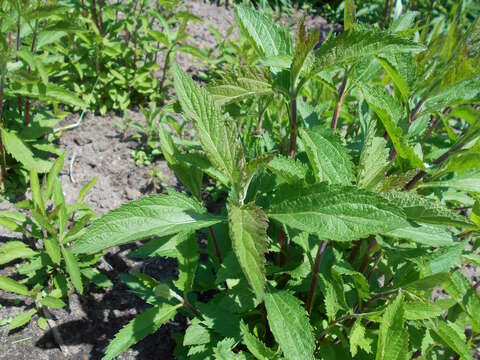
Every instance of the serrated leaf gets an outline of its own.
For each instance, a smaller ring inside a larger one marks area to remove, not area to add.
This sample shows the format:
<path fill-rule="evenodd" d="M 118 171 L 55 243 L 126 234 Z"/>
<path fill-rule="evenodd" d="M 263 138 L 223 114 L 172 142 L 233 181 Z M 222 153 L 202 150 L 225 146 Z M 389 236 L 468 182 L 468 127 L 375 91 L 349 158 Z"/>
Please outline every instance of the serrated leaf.
<path fill-rule="evenodd" d="M 56 264 L 60 264 L 61 258 L 61 251 L 60 246 L 56 237 L 48 237 L 43 240 L 45 241 L 44 242 L 45 250 L 48 255 L 52 261 L 52 262 Z"/>
<path fill-rule="evenodd" d="M 108 346 L 103 360 L 112 360 L 124 351 L 150 334 L 154 333 L 161 326 L 173 318 L 180 305 L 173 306 L 166 304 L 161 304 L 163 305 L 155 306 L 138 315 L 118 332 Z"/>
<path fill-rule="evenodd" d="M 81 274 L 96 286 L 102 288 L 108 288 L 112 286 L 113 286 L 113 284 L 109 278 L 98 270 L 94 268 L 88 267 L 86 268 L 82 268 L 81 270 Z"/>
<path fill-rule="evenodd" d="M 286 359 L 314 359 L 313 353 L 315 348 L 315 341 L 312 330 L 306 311 L 302 306 L 299 300 L 287 291 L 276 291 L 274 292 L 266 292 L 265 297 L 265 305 L 267 312 L 267 317 L 270 328 Z"/>
<path fill-rule="evenodd" d="M 281 156 L 276 156 L 268 163 L 267 168 L 275 174 L 286 181 L 288 183 L 292 184 L 304 180 L 307 174 L 308 170 L 307 166 L 300 161 L 289 157 Z"/>
<path fill-rule="evenodd" d="M 22 312 L 13 318 L 10 323 L 8 329 L 10 331 L 21 327 L 25 325 L 30 322 L 31 318 L 36 314 L 37 310 L 35 308 Z"/>
<path fill-rule="evenodd" d="M 269 74 L 264 69 L 256 67 L 246 67 L 225 73 L 220 80 L 216 80 L 206 88 L 213 97 L 216 103 L 221 106 L 251 97 L 257 97 L 272 95 L 273 91 Z"/>
<path fill-rule="evenodd" d="M 461 356 L 462 360 L 473 360 L 472 354 L 466 342 L 464 333 L 459 333 L 454 324 L 448 321 L 439 321 L 437 325 L 433 329 L 436 334 L 442 339 L 445 344 Z"/>
<path fill-rule="evenodd" d="M 45 186 L 45 200 L 51 199 L 50 198 L 53 192 L 55 181 L 55 180 L 58 176 L 63 166 L 65 158 L 66 152 L 63 152 L 55 161 L 51 167 L 49 172 L 48 172 L 46 185 Z"/>
<path fill-rule="evenodd" d="M 241 30 L 250 42 L 255 48 L 261 57 L 265 57 L 268 58 L 274 56 L 291 54 L 292 49 L 291 38 L 286 28 L 278 28 L 273 21 L 265 15 L 254 9 L 248 6 L 242 5 L 236 5 L 234 11 L 236 21 Z"/>
<path fill-rule="evenodd" d="M 28 296 L 30 293 L 27 287 L 24 285 L 12 279 L 5 276 L 0 275 L 0 289 L 7 292 L 11 292 L 16 294 Z"/>
<path fill-rule="evenodd" d="M 16 160 L 22 164 L 26 169 L 30 171 L 34 171 L 38 173 L 47 173 L 50 169 L 53 163 L 39 158 L 35 158 L 32 152 L 22 140 L 13 132 L 8 131 L 2 128 L 0 128 L 2 140 L 6 151 Z"/>
<path fill-rule="evenodd" d="M 66 306 L 65 302 L 62 300 L 61 299 L 50 296 L 46 296 L 39 300 L 39 304 L 42 306 L 45 306 L 49 308 L 56 309 L 60 309 Z"/>
<path fill-rule="evenodd" d="M 415 63 L 411 54 L 405 53 L 395 53 L 391 54 L 385 55 L 376 58 L 386 72 L 391 78 L 396 87 L 399 91 L 405 104 L 408 104 L 410 93 L 410 87 L 415 78 Z"/>
<path fill-rule="evenodd" d="M 408 161 L 412 167 L 422 169 L 424 168 L 424 164 L 407 142 L 405 135 L 400 125 L 402 121 L 405 121 L 403 114 L 404 112 L 400 103 L 394 98 L 386 92 L 386 90 L 380 87 L 371 87 L 361 83 L 360 87 L 367 102 L 377 115 L 384 126 L 399 156 Z"/>
<path fill-rule="evenodd" d="M 27 97 L 36 98 L 41 101 L 57 103 L 61 103 L 83 109 L 87 107 L 86 103 L 74 93 L 67 90 L 56 84 L 48 83 L 46 86 L 42 84 L 20 84 L 16 83 L 13 87 L 13 91 L 15 94 Z"/>
<path fill-rule="evenodd" d="M 357 319 L 349 333 L 350 351 L 352 357 L 355 357 L 358 352 L 359 348 L 363 350 L 367 353 L 370 354 L 372 351 L 371 347 L 372 339 L 366 337 L 366 329 L 362 324 L 360 319 Z"/>
<path fill-rule="evenodd" d="M 402 210 L 378 195 L 352 187 L 337 186 L 333 185 L 318 184 L 305 188 L 296 188 L 282 189 L 282 191 L 270 206 L 268 210 L 268 216 L 291 227 L 317 235 L 320 239 L 329 239 L 339 241 L 350 241 L 370 235 L 391 231 L 408 225 Z"/>
<path fill-rule="evenodd" d="M 353 26 L 355 23 L 355 4 L 354 0 L 345 0 L 344 5 L 344 31 L 347 31 L 353 28 Z"/>
<path fill-rule="evenodd" d="M 242 321 L 240 324 L 240 326 L 243 342 L 247 347 L 250 352 L 254 355 L 256 359 L 265 360 L 272 360 L 277 358 L 277 354 L 269 348 L 255 336 L 252 334 L 250 332 L 247 325 Z"/>
<path fill-rule="evenodd" d="M 20 241 L 14 241 L 9 241 L 1 245 L 0 246 L 0 265 L 6 264 L 14 260 L 21 259 L 27 259 L 37 254 L 37 252 L 33 250 L 24 243 Z"/>
<path fill-rule="evenodd" d="M 462 191 L 480 193 L 480 170 L 471 170 L 471 171 L 463 173 L 452 178 L 448 180 L 438 181 L 425 182 L 418 185 L 418 187 L 426 188 L 435 187 L 446 187 Z"/>
<path fill-rule="evenodd" d="M 409 335 L 405 325 L 404 313 L 403 296 L 400 294 L 386 309 L 381 322 L 379 331 L 376 356 L 376 360 L 404 360 L 408 359 L 408 351 Z"/>
<path fill-rule="evenodd" d="M 409 223 L 411 224 L 407 227 L 396 229 L 385 234 L 385 235 L 408 240 L 427 246 L 434 247 L 448 246 L 454 244 L 454 239 L 453 234 L 446 229 L 445 226 Z"/>
<path fill-rule="evenodd" d="M 193 288 L 194 279 L 199 259 L 199 251 L 197 239 L 194 232 L 182 232 L 176 236 L 176 256 L 178 263 L 178 268 L 179 274 L 178 278 L 174 283 L 177 288 L 183 291 L 185 297 Z"/>
<path fill-rule="evenodd" d="M 222 221 L 222 219 L 206 213 L 204 208 L 196 201 L 180 193 L 171 192 L 167 195 L 161 195 L 148 197 L 123 205 L 119 208 L 111 211 L 94 222 L 74 243 L 72 249 L 73 253 L 83 253 L 92 254 L 103 250 L 107 248 L 147 238 L 151 236 L 163 236 L 172 235 L 183 231 L 196 230 L 213 225 Z"/>
<path fill-rule="evenodd" d="M 367 189 L 368 190 L 374 190 L 377 185 L 381 180 L 388 165 L 388 161 L 389 151 L 386 140 L 382 137 L 375 136 L 376 128 L 376 121 L 371 121 L 367 129 L 363 146 L 361 151 L 358 169 L 357 183 L 358 187 Z"/>
<path fill-rule="evenodd" d="M 266 279 L 265 274 L 265 254 L 268 248 L 268 239 L 267 235 L 268 219 L 263 210 L 253 204 L 249 204 L 244 206 L 238 206 L 234 204 L 230 204 L 229 211 L 229 224 L 230 236 L 232 240 L 232 246 L 239 263 L 248 282 L 252 288 L 259 302 L 263 299 L 265 283 Z"/>
<path fill-rule="evenodd" d="M 317 182 L 327 182 L 331 184 L 336 184 L 349 185 L 354 181 L 353 168 L 353 164 L 346 149 L 335 135 L 319 127 L 309 130 L 300 129 L 300 135 L 305 148 Z"/>
<path fill-rule="evenodd" d="M 83 294 L 83 286 L 80 269 L 77 260 L 70 249 L 65 247 L 61 248 L 63 255 L 65 261 L 66 269 L 70 277 L 71 282 L 79 294 Z"/>
<path fill-rule="evenodd" d="M 201 88 L 176 65 L 174 68 L 174 78 L 175 88 L 181 105 L 186 117 L 193 121 L 198 134 L 199 139 L 205 152 L 211 163 L 219 169 L 230 181 L 237 194 L 240 194 L 242 184 L 246 176 L 246 161 L 243 149 L 243 146 L 238 137 L 234 124 L 225 120 L 216 105 L 212 97 L 205 89 Z"/>
<path fill-rule="evenodd" d="M 295 52 L 293 60 L 291 64 L 290 70 L 291 82 L 291 86 L 297 86 L 297 79 L 303 68 L 306 63 L 307 58 L 314 47 L 318 43 L 320 35 L 320 29 L 313 30 L 307 37 L 304 21 L 303 17 L 298 26 L 296 43 L 295 44 Z"/>
<path fill-rule="evenodd" d="M 388 33 L 372 29 L 352 29 L 348 30 L 335 37 L 331 37 L 320 46 L 316 53 L 316 70 L 319 71 L 336 66 L 339 67 L 349 66 L 363 59 L 381 54 L 385 54 L 409 52 L 418 52 L 424 49 L 423 45 L 419 44 L 407 39 Z"/>
<path fill-rule="evenodd" d="M 454 305 L 455 305 L 456 301 L 452 299 L 439 299 L 439 300 L 432 302 L 409 301 L 404 303 L 405 317 L 406 320 L 423 320 L 435 318 L 444 315 L 445 311 Z"/>
<path fill-rule="evenodd" d="M 467 218 L 448 208 L 437 200 L 433 198 L 427 198 L 412 192 L 389 191 L 381 194 L 382 196 L 403 209 L 408 219 L 416 222 L 441 225 L 464 226 L 470 226 L 471 224 Z"/>

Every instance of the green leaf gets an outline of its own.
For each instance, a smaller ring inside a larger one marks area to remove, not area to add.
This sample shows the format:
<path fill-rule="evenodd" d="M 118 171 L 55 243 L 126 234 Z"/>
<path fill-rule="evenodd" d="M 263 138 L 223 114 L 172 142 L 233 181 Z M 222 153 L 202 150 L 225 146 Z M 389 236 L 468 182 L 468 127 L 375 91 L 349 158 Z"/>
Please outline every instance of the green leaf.
<path fill-rule="evenodd" d="M 45 200 L 51 199 L 50 198 L 53 192 L 55 181 L 55 180 L 58 176 L 63 166 L 65 158 L 66 152 L 63 152 L 55 161 L 51 167 L 49 172 L 48 172 L 46 185 L 45 188 Z"/>
<path fill-rule="evenodd" d="M 211 163 L 220 170 L 229 179 L 237 194 L 240 194 L 242 184 L 245 180 L 246 174 L 246 160 L 244 155 L 243 146 L 237 135 L 234 124 L 225 120 L 216 105 L 212 97 L 206 90 L 201 88 L 177 66 L 174 66 L 174 79 L 175 87 L 181 105 L 186 117 L 192 120 L 196 128 L 200 142 Z"/>
<path fill-rule="evenodd" d="M 21 259 L 27 259 L 37 254 L 37 252 L 28 247 L 26 244 L 20 241 L 14 241 L 9 241 L 0 245 L 0 265 L 6 264 L 14 260 Z"/>
<path fill-rule="evenodd" d="M 8 131 L 2 128 L 0 128 L 2 140 L 6 151 L 16 160 L 22 164 L 26 169 L 30 171 L 34 171 L 38 173 L 47 173 L 50 169 L 53 163 L 39 158 L 35 158 L 32 152 L 22 140 L 13 132 Z"/>
<path fill-rule="evenodd" d="M 184 292 L 184 298 L 193 288 L 194 279 L 199 259 L 199 251 L 197 239 L 193 231 L 179 233 L 176 237 L 176 256 L 178 263 L 179 277 L 174 283 L 176 287 Z"/>
<path fill-rule="evenodd" d="M 34 314 L 38 311 L 34 308 L 33 308 L 19 314 L 12 319 L 9 325 L 8 330 L 10 331 L 21 327 L 29 323 Z"/>
<path fill-rule="evenodd" d="M 240 324 L 240 326 L 243 342 L 247 347 L 250 352 L 254 355 L 256 359 L 263 360 L 272 360 L 277 358 L 277 354 L 269 348 L 255 336 L 252 334 L 250 332 L 247 325 L 242 321 Z"/>
<path fill-rule="evenodd" d="M 321 30 L 317 29 L 310 33 L 307 38 L 304 22 L 304 18 L 303 17 L 298 26 L 297 37 L 295 45 L 296 46 L 295 53 L 290 69 L 291 82 L 291 86 L 297 86 L 297 79 L 302 69 L 306 63 L 307 58 L 314 47 L 318 43 L 320 35 L 320 31 Z M 298 93 L 299 89 L 293 89 Z"/>
<path fill-rule="evenodd" d="M 181 305 L 174 306 L 166 304 L 161 304 L 163 305 L 155 306 L 138 315 L 118 332 L 110 343 L 102 360 L 112 360 L 124 351 L 134 344 L 142 340 L 142 339 L 158 330 L 161 326 L 173 318 L 177 310 Z"/>
<path fill-rule="evenodd" d="M 300 161 L 292 158 L 279 155 L 275 157 L 268 163 L 267 168 L 272 172 L 278 176 L 283 179 L 288 183 L 292 184 L 304 180 L 307 174 L 308 170 L 307 166 Z"/>
<path fill-rule="evenodd" d="M 45 250 L 52 261 L 52 262 L 56 264 L 60 264 L 61 258 L 61 251 L 60 246 L 56 237 L 46 237 L 48 238 L 44 238 L 44 242 Z"/>
<path fill-rule="evenodd" d="M 383 177 L 388 165 L 389 149 L 388 149 L 386 140 L 382 137 L 375 136 L 376 128 L 376 121 L 371 121 L 368 126 L 365 136 L 364 144 L 361 151 L 358 169 L 357 183 L 358 187 L 373 191 Z"/>
<path fill-rule="evenodd" d="M 470 226 L 471 224 L 467 218 L 448 208 L 444 205 L 434 198 L 427 198 L 412 192 L 389 191 L 381 194 L 385 198 L 403 209 L 408 219 L 417 222 L 437 225 Z"/>
<path fill-rule="evenodd" d="M 355 1 L 353 0 L 345 0 L 344 5 L 344 31 L 347 31 L 353 29 L 353 25 L 355 24 Z"/>
<path fill-rule="evenodd" d="M 51 296 L 47 296 L 39 300 L 39 304 L 42 306 L 47 306 L 45 307 L 56 309 L 60 309 L 66 306 L 65 302 L 58 298 L 56 298 Z"/>
<path fill-rule="evenodd" d="M 386 309 L 381 321 L 378 338 L 376 360 L 393 360 L 408 359 L 408 351 L 409 335 L 405 325 L 404 312 L 403 297 L 401 293 Z"/>
<path fill-rule="evenodd" d="M 366 330 L 362 323 L 360 319 L 357 319 L 349 333 L 350 351 L 352 357 L 355 357 L 358 352 L 359 348 L 363 350 L 367 353 L 370 354 L 372 351 L 371 347 L 372 339 L 366 337 Z"/>
<path fill-rule="evenodd" d="M 96 286 L 102 288 L 109 288 L 113 286 L 113 284 L 109 278 L 98 270 L 94 268 L 82 268 L 81 270 L 81 274 Z"/>
<path fill-rule="evenodd" d="M 393 230 L 384 235 L 409 240 L 424 245 L 432 247 L 437 247 L 453 245 L 454 243 L 454 238 L 452 233 L 447 230 L 444 226 L 432 225 L 425 225 L 410 223 L 410 226 Z"/>
<path fill-rule="evenodd" d="M 305 188 L 284 188 L 268 209 L 268 216 L 291 227 L 317 235 L 321 239 L 329 239 L 339 241 L 350 241 L 370 235 L 391 231 L 408 225 L 402 210 L 378 195 L 352 187 L 348 187 L 320 184 Z"/>
<path fill-rule="evenodd" d="M 158 256 L 174 258 L 177 256 L 176 250 L 177 242 L 177 237 L 181 237 L 185 234 L 181 232 L 173 236 L 168 236 L 160 238 L 155 238 L 147 243 L 143 246 L 131 252 L 128 256 L 132 258 L 153 257 Z"/>
<path fill-rule="evenodd" d="M 204 208 L 199 203 L 183 194 L 171 191 L 168 195 L 161 195 L 148 197 L 123 205 L 119 208 L 111 211 L 94 222 L 73 244 L 72 251 L 77 254 L 82 253 L 94 254 L 107 248 L 147 238 L 154 235 L 160 237 L 175 234 L 183 231 L 196 230 L 213 225 L 222 221 L 222 219 L 206 213 Z"/>
<path fill-rule="evenodd" d="M 350 66 L 357 62 L 366 58 L 381 54 L 385 54 L 411 52 L 418 52 L 424 49 L 422 45 L 401 37 L 388 33 L 377 30 L 364 28 L 360 29 L 352 29 L 348 30 L 335 37 L 331 37 L 320 46 L 316 53 L 316 65 L 315 67 L 318 72 L 329 68 Z"/>
<path fill-rule="evenodd" d="M 263 298 L 266 278 L 265 275 L 265 254 L 268 248 L 268 239 L 267 235 L 268 219 L 262 209 L 251 203 L 244 206 L 238 206 L 234 204 L 230 204 L 229 209 L 229 222 L 230 236 L 232 240 L 232 246 L 239 263 L 248 282 L 252 288 L 258 301 L 261 302 Z"/>
<path fill-rule="evenodd" d="M 281 55 L 290 55 L 292 50 L 291 37 L 286 28 L 278 28 L 273 21 L 265 15 L 254 9 L 248 6 L 242 5 L 236 5 L 234 11 L 236 21 L 242 32 L 247 38 L 257 51 L 261 57 L 269 57 Z"/>
<path fill-rule="evenodd" d="M 317 182 L 327 182 L 331 184 L 338 184 L 349 185 L 354 181 L 353 168 L 353 164 L 346 149 L 335 135 L 319 127 L 309 130 L 300 129 L 300 135 L 305 148 Z"/>
<path fill-rule="evenodd" d="M 415 63 L 411 54 L 405 53 L 395 53 L 386 55 L 376 58 L 386 72 L 391 78 L 396 87 L 400 92 L 402 99 L 405 104 L 408 104 L 410 93 L 410 87 L 415 78 Z"/>
<path fill-rule="evenodd" d="M 253 97 L 257 98 L 263 96 L 273 95 L 273 90 L 271 84 L 272 81 L 269 75 L 264 69 L 257 67 L 246 67 L 233 71 L 227 72 L 220 80 L 216 80 L 206 88 L 213 97 L 216 103 L 221 106 L 234 102 L 240 101 L 246 98 Z"/>
<path fill-rule="evenodd" d="M 22 83 L 20 84 L 16 83 L 13 87 L 13 91 L 15 94 L 27 97 L 36 98 L 42 101 L 56 103 L 60 103 L 76 107 L 83 109 L 87 107 L 86 103 L 74 93 L 67 90 L 58 85 L 48 83 L 46 86 L 42 84 L 32 84 Z"/>
<path fill-rule="evenodd" d="M 410 301 L 404 303 L 405 317 L 406 320 L 423 320 L 435 318 L 444 315 L 445 311 L 457 303 L 452 299 L 441 299 L 433 302 Z"/>
<path fill-rule="evenodd" d="M 302 306 L 299 300 L 287 291 L 265 292 L 265 304 L 269 326 L 286 359 L 292 360 L 301 359 L 314 359 L 313 353 L 315 348 L 315 341 L 312 329 L 306 311 Z"/>
<path fill-rule="evenodd" d="M 448 321 L 439 321 L 437 325 L 433 329 L 436 334 L 442 339 L 445 344 L 461 356 L 462 360 L 473 360 L 471 351 L 466 343 L 466 341 L 464 333 L 459 331 L 459 329 L 452 323 Z"/>
<path fill-rule="evenodd" d="M 95 176 L 84 185 L 80 191 L 77 198 L 77 202 L 78 204 L 82 203 L 89 192 L 97 182 L 98 178 L 99 177 Z"/>
<path fill-rule="evenodd" d="M 10 278 L 0 275 L 0 289 L 7 292 L 11 292 L 16 294 L 28 296 L 30 295 L 30 293 L 28 289 L 25 285 L 21 284 L 14 280 Z"/>
<path fill-rule="evenodd" d="M 480 77 L 478 74 L 477 76 L 443 87 L 437 89 L 430 95 L 428 97 L 423 104 L 423 108 L 425 112 L 441 112 L 446 107 L 450 105 L 469 103 L 476 101 L 480 98 Z"/>
<path fill-rule="evenodd" d="M 446 187 L 462 191 L 469 192 L 480 193 L 480 170 L 471 170 L 471 171 L 463 173 L 452 178 L 448 180 L 427 182 L 419 184 L 418 187 L 426 188 L 435 187 Z"/>
<path fill-rule="evenodd" d="M 417 155 L 407 142 L 401 126 L 402 121 L 405 121 L 403 108 L 397 100 L 386 92 L 386 90 L 381 87 L 371 87 L 364 84 L 359 84 L 366 101 L 380 119 L 386 130 L 399 156 L 404 159 L 408 160 L 412 167 L 423 169 L 424 165 L 422 161 Z"/>
<path fill-rule="evenodd" d="M 80 269 L 77 260 L 70 249 L 65 247 L 61 248 L 63 255 L 65 261 L 66 269 L 69 275 L 73 285 L 79 294 L 83 294 L 83 286 Z"/>

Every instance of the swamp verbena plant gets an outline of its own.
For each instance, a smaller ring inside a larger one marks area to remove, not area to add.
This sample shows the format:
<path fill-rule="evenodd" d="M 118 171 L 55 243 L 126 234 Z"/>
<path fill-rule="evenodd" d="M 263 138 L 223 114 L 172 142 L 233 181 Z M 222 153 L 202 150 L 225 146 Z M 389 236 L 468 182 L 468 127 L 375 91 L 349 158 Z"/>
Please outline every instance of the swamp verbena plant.
<path fill-rule="evenodd" d="M 395 19 L 386 31 L 356 23 L 353 1 L 345 1 L 344 32 L 319 44 L 319 32 L 308 33 L 301 21 L 294 41 L 289 30 L 247 6 L 235 7 L 236 23 L 258 58 L 247 67 L 226 68 L 223 77 L 202 88 L 177 66 L 173 66 L 174 82 L 183 117 L 194 127 L 199 143 L 177 142 L 163 123 L 158 131 L 163 155 L 188 193 L 172 191 L 128 203 L 94 221 L 90 227 L 59 245 L 62 251 L 79 262 L 108 248 L 149 238 L 147 243 L 130 254 L 135 257 L 163 256 L 177 259 L 179 277 L 162 282 L 139 272 L 121 275 L 125 284 L 151 306 L 120 330 L 106 350 L 105 359 L 111 359 L 156 330 L 180 313 L 189 325 L 183 333 L 174 334 L 177 358 L 257 359 L 363 359 L 452 358 L 473 359 L 472 349 L 478 346 L 480 299 L 475 285 L 461 272 L 464 263 L 480 264 L 477 237 L 480 227 L 478 154 L 480 150 L 479 73 L 480 26 L 478 21 L 466 27 L 458 20 L 441 29 L 437 26 L 415 27 L 416 14 L 409 11 Z M 218 183 L 223 195 L 213 213 L 205 206 L 204 176 Z M 65 269 L 78 292 L 83 279 L 73 276 L 64 256 Z M 51 218 L 64 219 L 64 205 Z"/>
<path fill-rule="evenodd" d="M 199 86 L 177 66 L 174 70 L 175 89 L 185 118 L 194 126 L 202 151 L 176 147 L 168 130 L 160 128 L 163 155 L 191 195 L 174 191 L 128 203 L 100 218 L 72 245 L 73 254 L 93 254 L 112 246 L 154 237 L 131 256 L 164 256 L 178 259 L 178 278 L 164 283 L 140 273 L 123 277 L 128 285 L 152 307 L 123 327 L 107 348 L 105 358 L 111 359 L 173 318 L 177 312 L 189 319 L 186 332 L 175 336 L 177 358 L 333 359 L 362 358 L 386 359 L 472 357 L 471 349 L 478 344 L 480 299 L 473 285 L 460 271 L 463 263 L 479 263 L 479 257 L 468 244 L 479 232 L 478 186 L 480 174 L 470 161 L 478 154 L 480 130 L 479 114 L 472 105 L 479 99 L 478 50 L 479 26 L 477 21 L 466 30 L 454 23 L 446 36 L 423 34 L 413 41 L 415 13 L 405 13 L 385 31 L 355 23 L 353 1 L 345 5 L 345 32 L 329 38 L 316 49 L 319 33 L 307 34 L 301 21 L 294 44 L 289 31 L 248 7 L 235 7 L 236 23 L 258 53 L 259 66 L 235 69 L 206 89 Z M 220 109 L 233 102 L 240 104 L 253 96 L 260 107 L 269 105 L 268 97 L 289 109 L 289 128 L 272 134 L 260 126 L 261 116 L 245 132 L 245 124 Z M 210 214 L 202 202 L 202 177 L 206 175 L 228 188 L 223 209 Z M 336 92 L 333 108 L 320 114 L 309 104 L 313 85 Z M 348 97 L 348 105 L 357 115 L 352 120 L 341 115 Z M 447 206 L 470 208 L 470 219 Z M 198 240 L 208 236 L 208 247 Z M 434 296 L 440 288 L 445 291 L 442 296 Z"/>

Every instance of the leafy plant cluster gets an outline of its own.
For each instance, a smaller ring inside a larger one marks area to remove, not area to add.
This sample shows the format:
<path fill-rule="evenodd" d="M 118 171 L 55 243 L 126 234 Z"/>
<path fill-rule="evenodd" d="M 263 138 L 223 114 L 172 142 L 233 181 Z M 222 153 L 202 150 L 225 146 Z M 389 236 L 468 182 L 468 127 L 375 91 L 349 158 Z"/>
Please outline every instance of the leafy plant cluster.
<path fill-rule="evenodd" d="M 74 289 L 81 294 L 86 280 L 106 287 L 110 282 L 92 267 L 106 248 L 147 240 L 129 255 L 135 258 L 159 256 L 177 259 L 178 277 L 161 281 L 139 271 L 122 275 L 122 281 L 150 307 L 121 329 L 107 347 L 104 359 L 112 359 L 180 314 L 187 329 L 175 334 L 177 358 L 210 359 L 408 359 L 470 359 L 480 340 L 478 284 L 463 274 L 464 264 L 480 265 L 478 234 L 480 230 L 479 183 L 480 127 L 480 22 L 471 20 L 468 6 L 453 6 L 453 18 L 420 25 L 420 15 L 411 11 L 392 12 L 387 23 L 371 26 L 357 21 L 354 1 L 345 1 L 343 12 L 344 31 L 319 43 L 320 31 L 307 32 L 302 19 L 295 33 L 247 5 L 235 6 L 235 22 L 244 40 L 217 45 L 222 51 L 211 63 L 217 70 L 202 87 L 176 65 L 172 66 L 177 102 L 166 109 L 178 113 L 169 120 L 157 116 L 147 130 L 158 131 L 158 147 L 186 191 L 144 197 L 115 209 L 84 227 L 94 216 L 82 203 L 87 186 L 74 206 L 65 204 L 57 177 L 63 158 L 58 158 L 41 185 L 35 170 L 30 173 L 33 200 L 19 204 L 31 210 L 31 218 L 19 213 L 1 214 L 0 222 L 9 228 L 28 232 L 26 239 L 39 239 L 31 244 L 14 241 L 1 245 L 0 258 L 7 262 L 25 258 L 22 282 L 0 277 L 0 289 L 35 299 L 35 307 L 11 322 L 11 327 L 27 323 L 36 311 L 65 304 L 62 299 Z M 185 128 L 194 128 L 194 140 L 182 135 Z M 207 191 L 213 183 L 217 191 L 214 202 Z M 92 20 L 98 31 L 103 40 L 100 22 Z M 179 124 L 171 119 L 185 119 Z"/>

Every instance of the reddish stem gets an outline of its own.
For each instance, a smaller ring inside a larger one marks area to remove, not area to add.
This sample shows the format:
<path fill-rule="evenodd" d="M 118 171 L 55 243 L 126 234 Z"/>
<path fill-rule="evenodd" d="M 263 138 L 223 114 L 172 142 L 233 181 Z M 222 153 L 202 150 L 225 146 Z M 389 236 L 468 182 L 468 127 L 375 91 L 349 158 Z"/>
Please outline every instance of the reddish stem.
<path fill-rule="evenodd" d="M 222 262 L 222 256 L 219 248 L 216 239 L 212 226 L 210 226 L 209 229 L 210 233 L 215 249 L 216 255 L 218 259 L 219 264 L 223 263 Z"/>
<path fill-rule="evenodd" d="M 331 128 L 336 131 L 337 126 L 338 118 L 345 94 L 346 87 L 347 81 L 347 77 L 346 74 L 343 80 L 339 89 L 339 96 L 338 101 L 335 108 L 331 123 Z"/>
<path fill-rule="evenodd" d="M 290 153 L 289 153 L 291 158 L 295 158 L 295 153 L 297 137 L 297 107 L 296 98 L 294 98 L 291 103 L 290 110 Z"/>
<path fill-rule="evenodd" d="M 316 285 L 318 272 L 323 256 L 325 250 L 328 244 L 328 240 L 324 240 L 318 250 L 316 256 L 313 270 L 311 283 L 308 297 L 307 302 L 307 310 L 309 314 L 311 314 Z"/>

